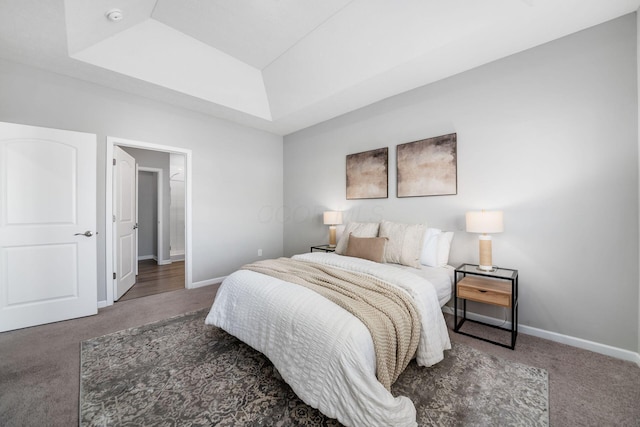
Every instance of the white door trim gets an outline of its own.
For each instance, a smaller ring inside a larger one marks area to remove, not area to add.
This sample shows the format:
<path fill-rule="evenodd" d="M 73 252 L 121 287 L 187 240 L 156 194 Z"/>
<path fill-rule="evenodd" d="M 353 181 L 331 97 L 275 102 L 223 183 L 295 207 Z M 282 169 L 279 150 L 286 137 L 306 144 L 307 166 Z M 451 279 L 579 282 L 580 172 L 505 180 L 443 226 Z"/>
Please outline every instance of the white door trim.
<path fill-rule="evenodd" d="M 192 275 L 192 150 L 182 148 L 107 136 L 106 151 L 105 209 L 106 217 L 105 249 L 106 305 L 113 305 L 114 301 L 113 258 L 113 248 L 112 239 L 113 231 L 112 186 L 113 174 L 112 163 L 114 145 L 124 146 L 180 154 L 185 155 L 185 280 L 185 287 L 189 289 L 193 288 Z"/>
<path fill-rule="evenodd" d="M 137 277 L 139 274 L 138 265 L 139 243 L 139 232 L 138 228 L 139 220 L 139 166 L 136 160 L 135 167 L 136 167 L 135 176 L 136 183 L 135 184 L 135 227 L 136 225 L 135 234 L 136 243 L 135 252 L 135 269 L 136 283 L 137 281 Z"/>
<path fill-rule="evenodd" d="M 157 222 L 155 225 L 157 232 L 157 260 L 158 265 L 172 264 L 170 259 L 164 259 L 163 254 L 163 227 L 164 223 L 163 212 L 163 169 L 158 168 L 138 166 L 139 171 L 155 173 L 156 174 L 157 202 Z"/>

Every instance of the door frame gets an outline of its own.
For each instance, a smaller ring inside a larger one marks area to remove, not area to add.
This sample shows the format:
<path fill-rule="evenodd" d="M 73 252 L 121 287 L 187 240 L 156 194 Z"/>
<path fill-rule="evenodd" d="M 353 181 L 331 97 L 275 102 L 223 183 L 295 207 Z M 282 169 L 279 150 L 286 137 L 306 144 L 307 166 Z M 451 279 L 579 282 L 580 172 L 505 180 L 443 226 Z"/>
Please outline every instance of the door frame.
<path fill-rule="evenodd" d="M 138 172 L 148 172 L 156 174 L 157 207 L 156 205 L 157 223 L 155 224 L 157 237 L 157 258 L 156 262 L 160 265 L 171 264 L 171 259 L 164 259 L 162 254 L 164 249 L 163 242 L 163 223 L 164 219 L 163 214 L 163 193 L 164 189 L 163 184 L 163 170 L 159 168 L 138 166 Z M 139 252 L 136 253 L 136 263 L 138 260 Z M 139 196 L 139 186 L 136 191 Z M 136 231 L 139 237 L 139 228 Z M 139 175 L 137 178 L 139 183 Z"/>
<path fill-rule="evenodd" d="M 105 260 L 106 306 L 113 305 L 114 301 L 114 285 L 113 274 L 114 268 L 113 245 L 112 238 L 114 229 L 112 220 L 113 212 L 112 200 L 113 194 L 112 184 L 113 178 L 113 147 L 116 145 L 184 155 L 185 159 L 185 289 L 193 289 L 192 274 L 192 150 L 183 148 L 115 137 L 107 136 L 106 147 L 105 210 L 105 220 L 106 226 L 105 235 Z"/>

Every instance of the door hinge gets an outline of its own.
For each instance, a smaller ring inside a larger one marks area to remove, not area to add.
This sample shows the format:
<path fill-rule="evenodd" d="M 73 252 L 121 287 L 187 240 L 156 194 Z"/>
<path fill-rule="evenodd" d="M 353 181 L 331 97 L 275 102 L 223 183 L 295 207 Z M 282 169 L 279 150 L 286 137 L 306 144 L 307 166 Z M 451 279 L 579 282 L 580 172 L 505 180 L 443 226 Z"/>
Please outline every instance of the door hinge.
<path fill-rule="evenodd" d="M 116 274 L 117 273 L 113 272 L 113 277 L 114 281 L 116 278 Z"/>
<path fill-rule="evenodd" d="M 116 217 L 114 214 L 112 217 L 112 222 L 116 222 Z"/>
<path fill-rule="evenodd" d="M 113 158 L 113 166 L 117 165 L 116 164 L 116 160 L 117 159 Z"/>

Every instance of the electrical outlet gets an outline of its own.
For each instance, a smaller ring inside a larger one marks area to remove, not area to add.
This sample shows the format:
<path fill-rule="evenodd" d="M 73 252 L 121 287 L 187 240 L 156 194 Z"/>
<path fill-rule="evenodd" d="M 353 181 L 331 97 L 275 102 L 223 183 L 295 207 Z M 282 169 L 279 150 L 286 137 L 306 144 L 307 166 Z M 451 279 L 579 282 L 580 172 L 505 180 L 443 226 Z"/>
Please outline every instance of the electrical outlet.
<path fill-rule="evenodd" d="M 262 249 L 258 249 L 258 256 L 262 256 Z"/>

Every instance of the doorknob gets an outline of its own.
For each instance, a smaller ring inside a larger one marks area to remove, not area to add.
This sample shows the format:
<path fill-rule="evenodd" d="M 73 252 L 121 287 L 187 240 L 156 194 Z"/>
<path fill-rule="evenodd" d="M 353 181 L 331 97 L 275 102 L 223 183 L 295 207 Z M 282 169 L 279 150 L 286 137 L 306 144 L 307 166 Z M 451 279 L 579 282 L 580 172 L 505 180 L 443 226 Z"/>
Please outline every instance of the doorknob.
<path fill-rule="evenodd" d="M 74 236 L 82 235 L 88 237 L 94 236 L 93 235 L 93 233 L 91 231 L 87 230 L 86 232 L 82 233 L 75 233 Z"/>

